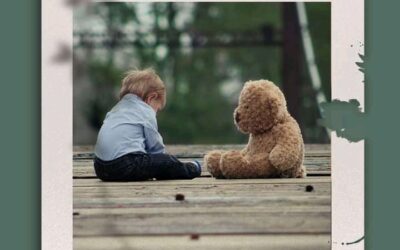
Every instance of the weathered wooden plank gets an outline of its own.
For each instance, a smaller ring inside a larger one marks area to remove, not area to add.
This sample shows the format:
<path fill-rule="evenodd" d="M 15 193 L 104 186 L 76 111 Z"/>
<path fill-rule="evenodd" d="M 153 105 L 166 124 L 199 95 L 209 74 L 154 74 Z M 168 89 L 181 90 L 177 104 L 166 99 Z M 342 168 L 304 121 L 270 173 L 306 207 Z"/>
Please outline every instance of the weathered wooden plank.
<path fill-rule="evenodd" d="M 149 214 L 158 215 L 161 213 L 165 215 L 172 214 L 196 214 L 207 213 L 211 214 L 232 213 L 276 213 L 298 213 L 300 214 L 306 212 L 323 212 L 330 213 L 332 208 L 328 205 L 300 205 L 283 207 L 281 206 L 239 206 L 208 206 L 210 207 L 192 206 L 189 204 L 181 203 L 176 206 L 150 207 L 152 206 L 144 207 L 131 207 L 123 208 L 119 207 L 113 208 L 74 208 L 74 219 L 79 219 L 83 217 L 87 217 L 94 216 L 98 217 L 103 216 L 108 216 L 136 214 Z"/>
<path fill-rule="evenodd" d="M 183 185 L 173 186 L 163 186 L 162 188 L 158 186 L 128 186 L 84 187 L 75 187 L 73 191 L 74 198 L 134 198 L 143 197 L 147 198 L 152 197 L 168 197 L 173 198 L 175 194 L 183 194 L 189 197 L 212 197 L 216 196 L 231 197 L 244 196 L 242 197 L 275 196 L 288 196 L 321 195 L 330 195 L 331 191 L 331 187 L 330 183 L 316 183 L 312 185 L 313 189 L 311 193 L 306 191 L 307 184 L 254 184 L 232 185 L 222 185 L 216 184 L 212 185 L 192 186 Z"/>
<path fill-rule="evenodd" d="M 239 193 L 236 197 L 232 194 L 228 195 L 223 194 L 210 196 L 205 196 L 206 194 L 200 194 L 192 192 L 178 193 L 185 196 L 185 201 L 176 201 L 175 198 L 176 193 L 167 193 L 147 196 L 139 193 L 136 197 L 132 195 L 126 194 L 119 196 L 115 194 L 104 192 L 105 193 L 93 194 L 85 194 L 75 195 L 73 199 L 74 207 L 77 208 L 103 207 L 116 208 L 120 207 L 169 206 L 181 207 L 184 206 L 190 207 L 199 205 L 206 206 L 245 206 L 249 204 L 260 205 L 267 207 L 279 205 L 287 207 L 292 206 L 301 206 L 305 205 L 309 206 L 313 205 L 318 206 L 322 205 L 329 206 L 331 201 L 330 195 L 325 193 L 317 195 L 309 195 L 304 193 L 280 192 L 276 194 L 266 193 L 257 193 L 257 195 L 243 197 L 247 194 Z"/>
<path fill-rule="evenodd" d="M 166 237 L 148 236 L 140 236 L 104 237 L 75 237 L 73 243 L 74 250 L 129 250 L 133 249 L 148 250 L 157 250 L 161 249 L 166 250 L 205 250 L 261 250 L 326 250 L 330 249 L 330 236 L 327 234 L 321 234 L 305 235 L 224 235 L 216 236 L 204 235 L 170 236 Z"/>
<path fill-rule="evenodd" d="M 232 212 L 212 213 L 206 211 L 202 213 L 190 214 L 185 213 L 133 214 L 122 214 L 114 215 L 106 214 L 98 215 L 82 216 L 74 219 L 74 235 L 87 236 L 136 235 L 155 235 L 188 234 L 192 233 L 203 234 L 272 234 L 313 233 L 330 233 L 331 225 L 330 216 L 330 212 L 311 211 L 307 212 L 272 212 L 248 213 L 244 212 L 236 213 Z"/>
<path fill-rule="evenodd" d="M 173 180 L 151 181 L 125 182 L 104 182 L 98 179 L 73 179 L 73 187 L 86 186 L 102 187 L 105 186 L 149 186 L 153 185 L 161 187 L 164 186 L 193 185 L 217 185 L 215 184 L 224 185 L 254 184 L 305 184 L 326 183 L 330 183 L 331 179 L 329 176 L 323 177 L 292 178 L 265 179 L 225 179 L 203 178 L 196 178 L 192 180 Z"/>
<path fill-rule="evenodd" d="M 166 152 L 168 153 L 175 156 L 179 158 L 203 158 L 205 154 L 208 151 L 202 152 L 197 152 L 195 151 L 193 152 L 174 153 Z M 92 152 L 76 152 L 72 155 L 74 160 L 87 159 L 93 159 L 94 157 L 94 153 Z M 330 157 L 330 152 L 326 151 L 309 151 L 305 152 L 305 157 Z"/>
<path fill-rule="evenodd" d="M 98 178 L 94 175 L 94 171 L 90 170 L 91 171 L 84 171 L 86 170 L 81 171 L 77 170 L 79 171 L 74 172 L 73 179 L 96 179 Z M 318 171 L 308 171 L 307 173 L 308 177 L 314 177 L 327 176 L 331 176 L 331 171 L 322 171 L 316 170 Z M 206 171 L 204 172 L 202 172 L 200 177 L 198 178 L 212 177 L 210 173 Z"/>
<path fill-rule="evenodd" d="M 207 144 L 189 145 L 177 144 L 175 145 L 166 145 L 166 150 L 171 153 L 177 153 L 186 152 L 190 150 L 192 151 L 205 152 L 211 150 L 217 149 L 226 150 L 238 150 L 244 147 L 246 144 L 235 144 L 213 145 Z M 331 151 L 331 144 L 305 144 L 305 151 Z M 94 145 L 76 145 L 72 147 L 74 152 L 94 152 Z"/>
<path fill-rule="evenodd" d="M 309 157 L 305 159 L 304 164 L 307 170 L 308 175 L 313 176 L 326 176 L 330 175 L 331 166 L 330 165 L 330 157 L 325 157 L 318 159 Z M 73 165 L 73 178 L 85 178 L 96 177 L 93 166 L 93 163 L 91 159 L 81 159 L 77 160 L 74 160 Z M 199 158 L 181 159 L 184 163 L 185 162 L 193 160 L 197 160 L 203 165 L 203 159 Z M 211 176 L 207 169 L 203 166 L 202 171 L 202 176 Z"/>
<path fill-rule="evenodd" d="M 206 214 L 204 218 L 198 220 L 211 220 L 206 216 L 217 217 L 224 215 L 228 216 L 225 221 L 220 223 L 231 228 L 228 217 L 234 220 L 246 213 L 251 218 L 251 214 L 262 213 L 266 216 L 265 213 L 271 213 L 274 218 L 281 217 L 281 221 L 287 221 L 287 213 L 297 213 L 297 220 L 304 218 L 311 220 L 313 216 L 304 215 L 311 211 L 315 213 L 320 213 L 324 214 L 324 220 L 330 219 L 330 196 L 325 194 L 316 196 L 318 191 L 311 193 L 306 196 L 300 196 L 292 191 L 296 191 L 296 185 L 284 184 L 267 184 L 268 188 L 283 189 L 290 191 L 289 193 L 272 193 L 265 195 L 260 195 L 254 192 L 251 194 L 243 195 L 243 193 L 234 193 L 244 188 L 248 187 L 248 191 L 255 187 L 250 184 L 239 185 L 222 185 L 222 189 L 227 187 L 232 190 L 226 194 L 216 195 L 212 192 L 202 195 L 195 192 L 196 186 L 191 193 L 185 192 L 185 201 L 175 201 L 173 185 L 163 194 L 149 192 L 147 196 L 138 195 L 128 196 L 123 192 L 115 197 L 111 193 L 114 191 L 118 192 L 126 188 L 129 195 L 129 189 L 136 189 L 129 186 L 89 187 L 75 187 L 75 192 L 82 193 L 86 191 L 92 192 L 97 189 L 101 192 L 105 192 L 103 197 L 94 198 L 92 197 L 78 198 L 80 195 L 74 195 L 74 210 L 80 214 L 75 220 L 79 220 L 86 216 L 86 221 L 76 225 L 85 225 L 89 222 L 98 221 L 99 226 L 105 222 L 90 216 L 96 213 L 100 218 L 111 217 L 115 219 L 123 214 L 130 216 L 134 213 L 138 213 L 137 217 L 143 219 L 144 214 L 152 214 L 161 220 L 165 217 L 169 217 L 171 213 L 181 218 L 182 214 L 187 214 L 187 219 L 200 214 Z M 316 189 L 329 188 L 329 183 L 314 184 Z M 153 229 L 156 227 L 154 223 L 154 228 L 150 227 L 147 232 L 140 230 L 135 233 L 151 234 Z M 143 185 L 135 187 L 139 190 L 145 190 L 149 188 L 147 185 Z M 167 187 L 150 186 L 150 188 L 164 190 Z M 200 188 L 211 189 L 216 187 L 212 186 L 200 186 Z M 199 230 L 205 230 L 204 225 L 199 225 Z M 252 225 L 249 226 L 247 233 L 251 232 Z M 183 190 L 186 188 L 193 188 L 190 186 L 182 186 Z M 227 228 L 220 228 L 221 232 L 225 232 Z M 145 225 L 151 225 L 151 220 L 145 223 Z M 112 208 L 125 208 L 121 210 L 116 210 Z M 171 229 L 162 229 L 169 233 Z M 87 211 L 97 211 L 93 213 L 87 213 Z M 243 220 L 242 223 L 249 222 L 249 220 Z M 320 221 L 314 225 L 321 225 Z M 184 233 L 184 231 L 174 232 L 177 233 Z M 121 223 L 117 221 L 117 227 Z M 302 223 L 297 221 L 292 223 Z M 100 209 L 93 210 L 96 207 Z M 159 230 L 154 233 L 160 233 Z M 216 233 L 215 230 L 210 233 Z"/>
<path fill-rule="evenodd" d="M 184 158 L 199 157 L 203 157 L 206 152 L 213 150 L 238 150 L 242 149 L 245 145 L 236 144 L 232 145 L 166 145 L 166 151 L 170 154 L 176 155 L 178 157 Z M 305 144 L 305 156 L 330 156 L 330 144 Z M 93 150 L 93 146 L 74 146 L 74 159 L 91 159 L 94 157 Z"/>
<path fill-rule="evenodd" d="M 92 166 L 81 166 L 77 167 L 73 167 L 73 178 L 97 178 L 95 174 L 95 172 Z M 331 175 L 331 171 L 326 168 L 322 167 L 307 167 L 307 174 L 310 176 L 329 176 Z M 202 172 L 201 176 L 204 177 L 211 177 L 211 175 L 207 170 L 203 169 L 202 168 Z"/>
<path fill-rule="evenodd" d="M 325 164 L 329 164 L 331 163 L 331 159 L 330 156 L 325 156 L 321 157 L 305 157 L 304 162 L 305 165 L 312 165 Z M 93 160 L 91 159 L 75 159 L 74 161 L 74 165 L 79 166 L 92 166 L 93 164 Z M 193 157 L 189 158 L 179 158 L 181 161 L 186 162 L 196 160 L 203 164 L 203 158 L 198 158 Z"/>
<path fill-rule="evenodd" d="M 320 181 L 322 179 L 316 178 L 318 181 L 314 182 L 313 181 L 300 183 L 296 182 L 280 183 L 272 183 L 268 180 L 264 182 L 257 182 L 262 179 L 254 179 L 255 183 L 247 182 L 230 183 L 229 181 L 223 182 L 210 182 L 199 185 L 198 179 L 194 179 L 195 183 L 194 184 L 188 183 L 183 180 L 172 181 L 171 185 L 168 184 L 171 182 L 159 181 L 160 185 L 153 185 L 156 181 L 148 181 L 150 185 L 144 184 L 148 182 L 141 182 L 142 185 L 137 185 L 137 182 L 132 182 L 132 185 L 107 185 L 111 182 L 98 182 L 102 186 L 90 185 L 75 186 L 75 192 L 104 192 L 102 190 L 118 192 L 122 192 L 121 195 L 125 192 L 137 192 L 141 191 L 152 192 L 177 192 L 181 191 L 192 192 L 200 192 L 205 191 L 210 194 L 222 192 L 225 194 L 229 194 L 231 192 L 253 192 L 256 190 L 262 192 L 301 192 L 305 191 L 307 185 L 312 185 L 313 187 L 312 193 L 327 192 L 331 189 L 331 182 Z M 115 182 L 115 184 L 120 184 L 119 182 Z"/>
<path fill-rule="evenodd" d="M 239 150 L 243 149 L 246 145 L 170 145 L 166 147 L 167 152 L 171 154 L 176 155 L 183 158 L 190 157 L 203 157 L 206 152 L 213 150 Z M 321 156 L 330 154 L 330 145 L 319 144 L 317 145 L 305 145 L 305 154 L 310 155 Z"/>
<path fill-rule="evenodd" d="M 239 199 L 256 201 L 260 198 L 264 199 L 268 197 L 277 201 L 285 197 L 295 200 L 300 196 L 324 197 L 329 198 L 331 191 L 331 186 L 329 179 L 321 178 L 317 178 L 313 181 L 308 178 L 308 182 L 304 182 L 298 183 L 298 179 L 274 179 L 232 180 L 217 180 L 207 179 L 203 180 L 198 178 L 193 180 L 186 180 L 135 182 L 130 183 L 122 182 L 108 182 L 94 181 L 95 185 L 88 184 L 93 180 L 78 181 L 81 185 L 75 185 L 74 190 L 74 197 L 75 205 L 78 205 L 79 201 L 87 202 L 92 199 L 97 198 L 101 204 L 105 199 L 108 205 L 113 202 L 120 205 L 119 201 L 131 203 L 142 204 L 153 200 L 156 204 L 165 203 L 175 203 L 175 195 L 179 193 L 185 195 L 186 201 L 195 202 L 215 203 L 215 199 L 220 200 L 225 199 L 225 204 L 230 197 L 232 202 Z M 311 192 L 307 192 L 306 186 L 312 186 L 313 190 Z"/>
<path fill-rule="evenodd" d="M 122 207 L 126 208 L 130 207 L 167 206 L 181 206 L 185 205 L 190 206 L 196 206 L 196 205 L 205 207 L 214 206 L 266 206 L 264 207 L 277 206 L 285 207 L 294 206 L 320 206 L 324 205 L 329 206 L 331 203 L 330 195 L 322 196 L 305 195 L 299 196 L 285 196 L 245 197 L 240 196 L 232 197 L 215 196 L 213 197 L 205 197 L 189 196 L 185 198 L 185 201 L 176 201 L 174 195 L 169 197 L 147 197 L 149 198 L 139 197 L 135 198 L 131 197 L 127 198 L 115 197 L 89 198 L 73 198 L 74 208 L 115 208 Z"/>
<path fill-rule="evenodd" d="M 205 152 L 191 152 L 177 153 L 175 154 L 167 152 L 168 153 L 178 158 L 203 158 L 205 154 L 207 151 Z M 76 160 L 86 160 L 93 159 L 94 157 L 94 153 L 92 152 L 75 152 L 73 155 L 73 159 Z M 305 153 L 305 157 L 330 157 L 330 152 L 324 151 L 310 151 Z"/>
<path fill-rule="evenodd" d="M 304 162 L 304 164 L 308 164 L 312 165 L 319 164 L 330 164 L 331 158 L 330 160 L 330 156 L 325 156 L 323 157 L 305 157 Z M 74 164 L 81 165 L 93 165 L 93 160 L 91 159 L 76 159 L 75 161 L 74 159 Z M 200 162 L 201 163 L 203 163 L 203 158 L 198 158 L 193 157 L 189 158 L 177 158 L 184 162 L 186 162 L 196 160 Z"/>
<path fill-rule="evenodd" d="M 190 180 L 151 181 L 139 182 L 103 182 L 95 178 L 90 153 L 94 151 L 92 147 L 76 147 L 74 158 L 74 186 L 74 249 L 222 249 L 329 249 L 329 237 L 331 222 L 331 176 L 308 177 L 304 179 L 257 179 L 223 180 L 204 177 L 210 175 L 204 170 L 203 177 Z M 330 175 L 330 145 L 306 145 L 306 153 L 305 164 L 309 173 Z M 195 157 L 201 157 L 206 151 L 221 147 L 220 145 L 197 145 L 191 146 L 175 145 L 166 147 L 173 154 L 182 156 L 184 160 L 191 160 Z M 176 235 L 200 234 L 200 240 L 190 240 L 188 236 L 180 237 Z M 243 145 L 223 145 L 221 149 L 230 149 L 241 148 Z M 179 193 L 185 196 L 184 201 L 177 201 L 174 196 Z M 313 192 L 305 192 L 308 185 L 313 187 Z M 195 246 L 191 243 L 201 243 Z M 248 242 L 244 241 L 247 236 Z"/>
<path fill-rule="evenodd" d="M 175 199 L 175 195 L 180 194 L 184 195 L 186 199 L 190 199 L 193 197 L 221 197 L 228 198 L 242 196 L 255 198 L 260 197 L 268 197 L 285 196 L 289 197 L 295 195 L 309 197 L 310 193 L 304 190 L 292 191 L 288 190 L 272 191 L 268 190 L 246 191 L 233 190 L 225 191 L 226 190 L 208 192 L 206 189 L 200 191 L 179 189 L 160 191 L 154 189 L 140 190 L 136 190 L 106 189 L 108 190 L 86 191 L 78 190 L 74 191 L 74 199 L 85 199 L 86 202 L 89 199 L 105 199 L 106 196 L 108 200 L 116 198 L 127 199 L 143 197 L 147 199 L 148 198 L 153 197 L 158 199 L 163 198 L 167 200 Z M 313 196 L 322 195 L 326 196 L 331 194 L 329 190 L 325 188 L 318 191 L 313 191 Z"/>
<path fill-rule="evenodd" d="M 304 160 L 304 165 L 309 166 L 317 166 L 322 165 L 328 167 L 330 167 L 331 160 L 330 157 L 306 157 Z M 74 166 L 88 166 L 92 167 L 93 165 L 93 160 L 91 159 L 77 159 L 73 161 Z M 203 158 L 177 158 L 179 159 L 183 162 L 187 162 L 195 160 L 199 161 L 203 166 Z"/>

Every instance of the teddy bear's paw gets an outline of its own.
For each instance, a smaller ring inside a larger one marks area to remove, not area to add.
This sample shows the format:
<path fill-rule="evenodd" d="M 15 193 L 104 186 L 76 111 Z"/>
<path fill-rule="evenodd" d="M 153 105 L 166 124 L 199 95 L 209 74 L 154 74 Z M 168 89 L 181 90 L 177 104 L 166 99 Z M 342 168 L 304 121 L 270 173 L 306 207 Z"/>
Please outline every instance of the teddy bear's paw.
<path fill-rule="evenodd" d="M 280 172 L 279 177 L 282 178 L 302 178 L 306 177 L 306 170 L 304 166 L 302 165 L 301 167 L 295 168 L 289 168 L 282 170 L 277 169 Z"/>
<path fill-rule="evenodd" d="M 220 162 L 221 156 L 223 152 L 215 150 L 216 151 L 211 151 L 207 153 L 204 157 L 204 164 L 207 169 L 213 177 L 219 178 L 223 178 L 224 177 L 221 171 L 220 166 Z"/>
<path fill-rule="evenodd" d="M 304 165 L 302 165 L 299 169 L 297 173 L 296 178 L 305 178 L 307 176 L 306 169 Z"/>

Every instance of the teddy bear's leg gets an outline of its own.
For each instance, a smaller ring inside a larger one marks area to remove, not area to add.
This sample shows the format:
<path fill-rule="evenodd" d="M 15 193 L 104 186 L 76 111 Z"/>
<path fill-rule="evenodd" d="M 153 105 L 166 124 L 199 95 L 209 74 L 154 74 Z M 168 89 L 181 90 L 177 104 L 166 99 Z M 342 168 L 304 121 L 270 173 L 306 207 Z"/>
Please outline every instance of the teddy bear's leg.
<path fill-rule="evenodd" d="M 268 154 L 253 155 L 250 159 L 246 159 L 243 154 L 239 151 L 230 151 L 222 155 L 221 160 L 221 170 L 223 174 L 226 178 L 264 178 L 276 176 L 276 172 L 274 168 L 271 168 L 268 162 Z"/>
<path fill-rule="evenodd" d="M 220 166 L 221 164 L 221 170 L 223 174 L 226 178 L 246 178 L 242 176 L 244 175 L 243 171 L 245 168 L 246 163 L 245 162 L 242 155 L 239 151 L 229 151 L 225 153 L 221 156 Z"/>
<path fill-rule="evenodd" d="M 215 150 L 207 153 L 204 157 L 204 165 L 213 177 L 219 178 L 223 178 L 223 175 L 220 168 L 220 161 L 223 151 Z"/>
<path fill-rule="evenodd" d="M 240 151 L 228 151 L 222 155 L 220 164 L 222 173 L 226 178 L 248 178 L 252 177 L 252 173 L 251 169 L 248 168 L 248 163 L 244 158 Z"/>

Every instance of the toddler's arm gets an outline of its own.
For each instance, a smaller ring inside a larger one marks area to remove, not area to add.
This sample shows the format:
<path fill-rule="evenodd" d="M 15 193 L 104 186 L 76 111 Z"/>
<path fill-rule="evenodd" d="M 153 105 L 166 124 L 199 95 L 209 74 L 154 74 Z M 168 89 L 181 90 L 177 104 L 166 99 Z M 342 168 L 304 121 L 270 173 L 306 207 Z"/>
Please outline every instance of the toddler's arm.
<path fill-rule="evenodd" d="M 165 147 L 163 143 L 163 140 L 159 132 L 151 128 L 145 127 L 144 126 L 144 131 L 145 143 L 146 151 L 150 154 L 166 153 L 165 152 Z"/>

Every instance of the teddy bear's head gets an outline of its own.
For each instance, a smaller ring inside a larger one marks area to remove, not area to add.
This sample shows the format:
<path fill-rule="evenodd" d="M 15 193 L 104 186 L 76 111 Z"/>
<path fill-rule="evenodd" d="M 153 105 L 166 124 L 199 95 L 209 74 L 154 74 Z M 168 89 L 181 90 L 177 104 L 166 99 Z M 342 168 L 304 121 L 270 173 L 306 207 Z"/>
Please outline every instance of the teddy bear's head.
<path fill-rule="evenodd" d="M 234 110 L 234 117 L 235 123 L 239 130 L 244 133 L 249 133 L 256 134 L 265 132 L 285 117 L 288 113 L 286 106 L 286 101 L 284 96 L 280 89 L 273 83 L 267 80 L 259 80 L 257 81 L 250 81 L 246 82 L 240 94 L 238 107 Z"/>

